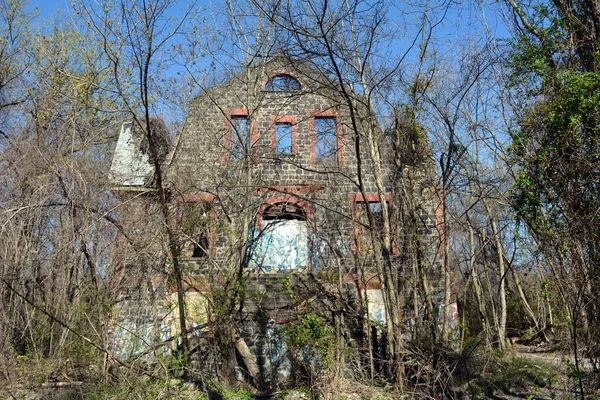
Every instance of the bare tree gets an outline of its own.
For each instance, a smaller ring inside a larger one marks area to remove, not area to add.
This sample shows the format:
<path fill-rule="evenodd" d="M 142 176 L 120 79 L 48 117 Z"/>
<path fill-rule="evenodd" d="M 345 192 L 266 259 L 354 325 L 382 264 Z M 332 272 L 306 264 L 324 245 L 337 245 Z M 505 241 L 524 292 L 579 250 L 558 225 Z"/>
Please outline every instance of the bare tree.
<path fill-rule="evenodd" d="M 76 10 L 85 18 L 92 33 L 100 41 L 104 61 L 111 72 L 111 89 L 116 93 L 129 116 L 133 119 L 136 129 L 140 130 L 147 144 L 147 150 L 153 173 L 153 186 L 158 202 L 162 229 L 164 229 L 170 261 L 170 269 L 169 274 L 176 284 L 179 322 L 184 357 L 188 357 L 189 349 L 186 320 L 185 293 L 176 232 L 173 226 L 163 167 L 166 154 L 162 141 L 170 136 L 164 124 L 157 123 L 153 116 L 153 109 L 158 105 L 152 94 L 155 89 L 153 77 L 161 73 L 161 59 L 173 38 L 181 34 L 195 4 L 188 5 L 175 20 L 168 18 L 168 14 L 175 6 L 175 2 L 158 0 L 149 2 L 135 2 L 123 1 L 112 7 L 102 7 L 89 3 L 82 2 L 76 5 Z"/>
<path fill-rule="evenodd" d="M 3 166 L 1 205 L 2 266 L 1 285 L 4 345 L 3 354 L 29 356 L 37 361 L 54 360 L 65 354 L 72 356 L 73 364 L 64 369 L 99 360 L 108 351 L 104 329 L 106 322 L 108 300 L 105 280 L 114 226 L 110 199 L 103 190 L 106 186 L 102 171 L 108 163 L 103 155 L 114 131 L 106 129 L 108 118 L 101 106 L 110 100 L 97 90 L 104 77 L 84 47 L 78 45 L 85 41 L 77 32 L 59 25 L 44 35 L 25 34 L 26 25 L 6 25 L 9 31 L 3 54 L 10 55 L 15 65 L 6 68 L 6 85 L 3 92 L 6 102 L 0 160 Z M 18 3 L 2 4 L 8 8 L 11 23 L 26 21 Z M 26 59 L 9 50 L 11 42 L 27 48 Z M 27 79 L 16 80 L 15 71 L 28 67 Z M 9 362 L 3 366 L 3 374 L 10 375 L 16 367 Z M 12 90 L 18 90 L 21 97 L 9 100 Z M 93 350 L 87 353 L 81 349 L 91 345 Z"/>

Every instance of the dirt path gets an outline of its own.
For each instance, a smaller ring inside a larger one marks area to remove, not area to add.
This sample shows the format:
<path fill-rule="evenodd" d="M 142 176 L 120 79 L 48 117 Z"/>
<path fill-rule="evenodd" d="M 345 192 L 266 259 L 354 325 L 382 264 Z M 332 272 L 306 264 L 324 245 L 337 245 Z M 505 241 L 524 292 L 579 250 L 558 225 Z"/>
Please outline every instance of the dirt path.
<path fill-rule="evenodd" d="M 575 360 L 573 355 L 558 351 L 550 351 L 534 346 L 525 346 L 516 344 L 511 347 L 516 357 L 520 357 L 543 362 L 555 366 L 563 372 L 568 373 L 569 368 L 572 368 L 575 364 Z M 582 371 L 589 372 L 593 370 L 593 366 L 589 360 L 579 358 L 579 366 Z"/>
<path fill-rule="evenodd" d="M 527 346 L 516 344 L 510 350 L 513 356 L 541 362 L 557 370 L 556 381 L 547 387 L 534 389 L 532 392 L 519 393 L 515 393 L 511 395 L 502 395 L 495 399 L 512 400 L 529 398 L 537 400 L 566 399 L 576 399 L 579 395 L 578 382 L 568 375 L 573 371 L 575 361 L 573 355 L 559 351 L 546 349 L 535 346 Z M 579 360 L 581 370 L 585 372 L 591 372 L 593 367 L 589 360 Z"/>

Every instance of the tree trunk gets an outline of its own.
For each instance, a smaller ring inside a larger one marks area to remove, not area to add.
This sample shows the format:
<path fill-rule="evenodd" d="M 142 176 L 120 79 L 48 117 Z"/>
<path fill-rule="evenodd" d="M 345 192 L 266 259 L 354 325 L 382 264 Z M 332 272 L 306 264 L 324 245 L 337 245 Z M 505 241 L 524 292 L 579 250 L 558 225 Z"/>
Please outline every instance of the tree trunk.
<path fill-rule="evenodd" d="M 479 273 L 477 266 L 475 250 L 474 229 L 469 220 L 468 225 L 469 233 L 470 257 L 469 261 L 471 278 L 472 278 L 472 283 L 478 305 L 478 309 L 480 316 L 485 339 L 485 344 L 486 348 L 491 347 L 492 339 L 490 323 L 485 306 L 485 300 L 483 297 L 482 290 L 480 282 Z"/>
<path fill-rule="evenodd" d="M 498 292 L 500 307 L 500 317 L 498 321 L 498 348 L 503 353 L 506 348 L 506 328 L 507 312 L 506 295 L 505 258 L 503 250 L 501 235 L 495 216 L 492 216 L 491 211 L 487 203 L 484 202 L 487 211 L 491 221 L 492 232 L 494 236 L 494 241 L 498 256 L 498 273 L 500 281 L 499 282 Z"/>

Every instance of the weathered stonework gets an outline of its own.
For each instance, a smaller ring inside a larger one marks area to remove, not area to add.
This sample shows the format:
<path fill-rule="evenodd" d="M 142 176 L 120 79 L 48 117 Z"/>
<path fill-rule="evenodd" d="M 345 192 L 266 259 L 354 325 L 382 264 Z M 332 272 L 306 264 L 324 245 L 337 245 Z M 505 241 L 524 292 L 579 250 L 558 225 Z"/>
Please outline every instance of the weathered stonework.
<path fill-rule="evenodd" d="M 238 299 L 240 307 L 235 310 L 241 333 L 261 368 L 265 381 L 286 380 L 297 366 L 287 357 L 277 336 L 278 328 L 298 319 L 307 309 L 327 319 L 336 319 L 338 314 L 358 315 L 363 307 L 375 322 L 385 324 L 386 317 L 378 279 L 372 264 L 374 253 L 364 218 L 366 202 L 379 219 L 379 197 L 363 131 L 372 120 L 351 117 L 352 113 L 365 114 L 360 107 L 350 111 L 346 101 L 334 91 L 327 77 L 282 55 L 268 62 L 243 71 L 226 82 L 208 89 L 193 101 L 184 125 L 164 165 L 172 206 L 172 224 L 178 232 L 189 298 L 196 298 L 196 305 L 187 305 L 194 317 L 190 324 L 206 362 L 202 368 L 218 371 L 221 367 L 212 344 L 202 342 L 202 333 L 217 328 L 211 324 L 222 311 L 215 306 L 227 303 L 228 290 L 235 286 L 232 276 L 243 277 L 245 288 Z M 121 297 L 112 335 L 120 355 L 125 356 L 144 352 L 126 343 L 131 337 L 148 346 L 178 334 L 172 284 L 168 279 L 170 266 L 166 243 L 152 188 L 130 179 L 116 180 L 115 193 L 122 199 L 120 249 L 115 264 L 115 289 Z M 401 224 L 402 191 L 398 186 L 404 173 L 394 164 L 390 146 L 384 144 L 381 163 L 386 201 L 390 207 L 393 242 L 392 259 L 400 276 L 409 272 L 402 264 L 403 234 L 420 235 L 420 243 L 432 264 L 439 262 L 440 238 L 436 213 L 438 203 L 431 165 L 424 163 L 417 176 L 412 178 L 410 192 L 418 205 L 418 232 L 405 233 Z M 279 75 L 299 82 L 301 89 L 285 90 L 267 90 L 270 80 Z M 319 142 L 318 120 L 325 118 L 335 122 L 335 131 L 326 132 L 329 142 Z M 335 147 L 335 155 L 318 156 L 323 146 Z M 290 133 L 289 141 L 278 142 L 280 132 Z M 245 140 L 235 139 L 241 126 L 245 131 Z M 115 160 L 121 174 L 126 162 Z M 357 185 L 360 172 L 363 184 L 362 193 Z M 375 124 L 374 128 L 379 135 L 382 129 Z M 362 154 L 355 154 L 358 142 Z M 278 146 L 288 151 L 277 152 Z"/>

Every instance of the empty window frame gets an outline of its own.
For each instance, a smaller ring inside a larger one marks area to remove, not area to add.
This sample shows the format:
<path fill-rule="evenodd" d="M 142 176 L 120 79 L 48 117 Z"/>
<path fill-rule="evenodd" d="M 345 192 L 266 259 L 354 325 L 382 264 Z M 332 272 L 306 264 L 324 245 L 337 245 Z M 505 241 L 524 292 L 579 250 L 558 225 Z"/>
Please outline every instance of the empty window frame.
<path fill-rule="evenodd" d="M 231 126 L 230 133 L 229 151 L 231 160 L 241 160 L 247 153 L 246 146 L 247 148 L 248 130 L 248 117 L 245 115 L 232 115 L 230 121 Z"/>
<path fill-rule="evenodd" d="M 372 201 L 366 202 L 362 201 L 355 204 L 355 221 L 359 228 L 355 230 L 356 234 L 356 252 L 362 255 L 369 254 L 373 254 L 374 249 L 381 247 L 380 238 L 380 234 L 383 229 L 383 217 L 381 205 L 380 201 Z M 373 217 L 373 231 L 375 234 L 375 242 L 373 241 L 373 237 L 369 229 L 368 209 L 369 207 Z"/>
<path fill-rule="evenodd" d="M 276 152 L 281 153 L 292 153 L 292 124 L 288 123 L 277 122 L 275 131 L 276 139 Z"/>
<path fill-rule="evenodd" d="M 255 149 L 252 148 L 258 139 L 256 125 L 250 133 L 250 120 L 248 116 L 248 110 L 245 108 L 232 108 L 224 110 L 226 115 L 225 124 L 224 147 L 225 151 L 221 162 L 225 164 L 232 159 L 233 161 L 242 159 Z M 248 135 L 251 135 L 251 140 L 248 144 Z M 251 149 L 247 148 L 249 143 Z"/>
<path fill-rule="evenodd" d="M 302 85 L 297 79 L 290 75 L 286 74 L 279 74 L 269 79 L 265 85 L 265 90 L 270 91 L 296 91 L 302 89 Z"/>
<path fill-rule="evenodd" d="M 363 255 L 372 254 L 376 248 L 381 248 L 381 234 L 383 231 L 384 221 L 382 207 L 382 203 L 378 195 L 370 194 L 365 198 L 360 195 L 353 196 L 353 214 L 355 237 L 355 253 Z M 391 199 L 391 195 L 386 195 L 385 200 L 388 210 L 388 216 L 391 220 L 393 205 Z M 371 234 L 368 215 L 369 209 L 373 218 L 373 224 L 372 228 L 375 235 Z M 397 255 L 397 247 L 392 242 L 392 252 Z M 372 240 L 374 235 L 375 241 Z"/>
<path fill-rule="evenodd" d="M 342 132 L 338 112 L 334 109 L 326 110 L 309 110 L 311 138 L 311 161 L 314 163 L 320 162 L 335 161 L 341 166 L 343 166 L 342 139 Z"/>
<path fill-rule="evenodd" d="M 378 201 L 362 201 L 356 202 L 355 206 L 356 210 L 356 220 L 363 226 L 369 226 L 368 213 L 369 209 L 373 217 L 373 227 L 376 231 L 380 232 L 383 227 L 383 217 L 382 206 L 381 202 L 377 200 Z M 389 209 L 389 202 L 388 207 Z"/>
<path fill-rule="evenodd" d="M 319 116 L 314 118 L 314 129 L 315 151 L 315 161 L 337 161 L 338 146 L 337 125 L 336 117 L 332 116 Z"/>
<path fill-rule="evenodd" d="M 295 116 L 276 116 L 272 118 L 271 147 L 272 151 L 279 154 L 289 154 L 298 152 L 297 141 L 297 129 Z"/>

